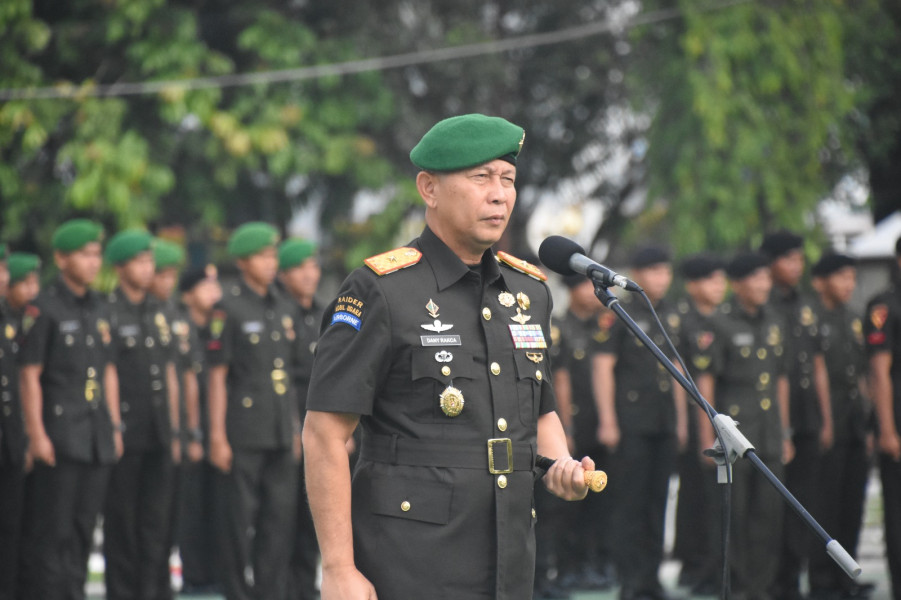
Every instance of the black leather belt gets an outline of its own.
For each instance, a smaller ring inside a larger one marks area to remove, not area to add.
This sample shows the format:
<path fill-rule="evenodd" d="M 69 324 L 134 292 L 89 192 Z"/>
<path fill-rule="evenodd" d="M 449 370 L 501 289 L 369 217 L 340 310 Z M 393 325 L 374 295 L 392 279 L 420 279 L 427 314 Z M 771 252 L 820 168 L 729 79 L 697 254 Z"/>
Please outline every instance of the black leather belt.
<path fill-rule="evenodd" d="M 398 436 L 364 435 L 360 456 L 362 460 L 409 466 L 425 466 L 451 468 L 485 469 L 494 474 L 509 473 L 513 471 L 533 471 L 535 456 L 534 444 L 522 442 L 513 442 L 508 438 L 492 439 L 482 443 L 465 441 L 425 440 L 401 438 Z"/>

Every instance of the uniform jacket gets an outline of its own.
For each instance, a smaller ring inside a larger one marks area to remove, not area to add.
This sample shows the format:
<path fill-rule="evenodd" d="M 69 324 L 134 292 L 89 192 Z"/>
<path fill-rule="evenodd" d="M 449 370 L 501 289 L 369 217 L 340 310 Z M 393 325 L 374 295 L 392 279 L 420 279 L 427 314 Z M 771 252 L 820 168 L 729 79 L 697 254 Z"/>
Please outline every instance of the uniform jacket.
<path fill-rule="evenodd" d="M 24 468 L 24 459 L 27 441 L 19 395 L 17 360 L 20 338 L 21 320 L 4 302 L 0 300 L 0 467 Z"/>

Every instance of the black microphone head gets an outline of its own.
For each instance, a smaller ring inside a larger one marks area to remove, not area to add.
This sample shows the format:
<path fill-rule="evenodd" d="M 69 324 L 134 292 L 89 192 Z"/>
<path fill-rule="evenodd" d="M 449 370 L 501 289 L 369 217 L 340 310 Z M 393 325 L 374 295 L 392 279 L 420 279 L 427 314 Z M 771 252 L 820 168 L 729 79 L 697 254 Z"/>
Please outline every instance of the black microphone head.
<path fill-rule="evenodd" d="M 579 244 L 565 237 L 555 235 L 547 238 L 540 244 L 539 251 L 539 260 L 548 268 L 562 275 L 571 275 L 576 273 L 570 266 L 570 258 L 575 254 L 584 254 L 584 250 Z"/>

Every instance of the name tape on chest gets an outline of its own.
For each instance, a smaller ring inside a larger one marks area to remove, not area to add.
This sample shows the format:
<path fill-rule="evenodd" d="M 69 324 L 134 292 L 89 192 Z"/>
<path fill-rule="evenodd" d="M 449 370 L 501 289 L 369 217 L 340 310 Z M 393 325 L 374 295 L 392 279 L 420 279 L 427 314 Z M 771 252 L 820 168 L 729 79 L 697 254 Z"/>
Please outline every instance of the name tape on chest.
<path fill-rule="evenodd" d="M 462 344 L 460 335 L 421 335 L 420 337 L 422 346 L 426 347 L 435 346 L 459 346 Z"/>
<path fill-rule="evenodd" d="M 547 349 L 547 344 L 540 324 L 512 324 L 508 326 L 516 349 Z"/>

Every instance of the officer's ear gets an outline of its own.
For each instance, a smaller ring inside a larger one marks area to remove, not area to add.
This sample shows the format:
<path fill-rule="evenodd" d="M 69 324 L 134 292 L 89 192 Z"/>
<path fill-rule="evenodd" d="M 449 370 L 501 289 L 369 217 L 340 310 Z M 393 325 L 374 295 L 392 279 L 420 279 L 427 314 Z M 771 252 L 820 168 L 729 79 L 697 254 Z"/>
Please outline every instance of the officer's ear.
<path fill-rule="evenodd" d="M 439 176 L 435 173 L 424 171 L 420 171 L 416 178 L 416 184 L 418 192 L 428 208 L 433 209 L 437 206 L 437 190 L 440 182 Z"/>

